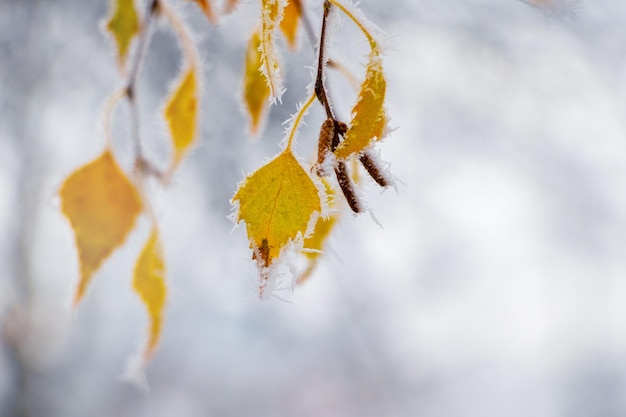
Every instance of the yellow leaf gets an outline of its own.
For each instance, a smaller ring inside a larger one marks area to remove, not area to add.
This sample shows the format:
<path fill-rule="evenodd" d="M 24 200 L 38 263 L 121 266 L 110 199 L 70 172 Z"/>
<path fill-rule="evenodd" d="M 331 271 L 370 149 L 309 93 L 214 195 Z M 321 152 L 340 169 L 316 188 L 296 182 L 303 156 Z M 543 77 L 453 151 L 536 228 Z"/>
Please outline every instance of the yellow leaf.
<path fill-rule="evenodd" d="M 75 305 L 82 298 L 93 274 L 114 249 L 122 244 L 133 227 L 136 219 L 143 207 L 138 191 L 117 165 L 111 152 L 107 150 L 101 156 L 77 170 L 66 179 L 61 188 L 60 193 L 63 214 L 67 217 L 74 231 L 80 262 L 80 279 L 74 300 Z"/>
<path fill-rule="evenodd" d="M 304 252 L 307 257 L 312 258 L 317 258 L 321 254 L 326 240 L 339 217 L 337 211 L 336 211 L 328 217 L 320 218 L 316 223 L 313 233 L 304 240 L 304 249 L 309 251 Z M 327 197 L 330 201 L 329 207 L 332 211 L 334 193 L 330 184 L 324 177 L 322 180 Z"/>
<path fill-rule="evenodd" d="M 203 12 L 209 21 L 213 24 L 217 24 L 218 22 L 218 18 L 216 14 L 213 9 L 213 7 L 210 1 L 211 0 L 192 0 L 190 1 L 194 1 Z"/>
<path fill-rule="evenodd" d="M 262 4 L 261 21 L 261 40 L 260 49 L 262 61 L 262 71 L 266 78 L 270 92 L 270 96 L 275 99 L 279 99 L 283 93 L 279 62 L 275 46 L 275 32 L 283 16 L 284 0 L 261 0 Z"/>
<path fill-rule="evenodd" d="M 284 35 L 288 43 L 289 47 L 294 51 L 297 47 L 297 30 L 298 30 L 301 13 L 300 7 L 301 7 L 300 0 L 289 0 L 286 7 L 284 9 L 284 15 L 280 24 L 280 28 Z"/>
<path fill-rule="evenodd" d="M 259 47 L 261 42 L 259 32 L 255 31 L 249 41 L 246 56 L 244 83 L 243 92 L 246 109 L 250 117 L 250 130 L 252 135 L 256 136 L 258 133 L 266 112 L 267 107 L 267 103 L 270 93 L 266 78 L 260 69 L 262 64 L 262 59 Z"/>
<path fill-rule="evenodd" d="M 386 82 L 380 57 L 376 53 L 372 53 L 367 67 L 365 80 L 362 83 L 356 105 L 352 110 L 352 120 L 343 142 L 336 148 L 335 153 L 336 157 L 340 159 L 344 159 L 353 154 L 361 151 L 375 140 L 379 140 L 383 137 L 387 121 L 384 107 L 384 102 L 386 90 Z"/>
<path fill-rule="evenodd" d="M 165 303 L 166 293 L 166 286 L 164 278 L 165 273 L 162 252 L 157 229 L 154 225 L 151 234 L 144 248 L 137 261 L 134 271 L 133 287 L 136 292 L 141 298 L 147 309 L 150 319 L 150 325 L 149 336 L 143 355 L 144 361 L 147 361 L 153 354 L 158 342 L 162 326 L 162 314 Z"/>
<path fill-rule="evenodd" d="M 173 142 L 174 153 L 174 157 L 172 165 L 172 171 L 178 164 L 195 139 L 197 126 L 198 98 L 196 69 L 192 67 L 184 73 L 180 83 L 169 100 L 165 110 L 165 115 Z"/>
<path fill-rule="evenodd" d="M 232 204 L 239 204 L 236 222 L 245 221 L 248 236 L 261 272 L 272 264 L 280 255 L 281 250 L 291 241 L 297 241 L 307 236 L 316 212 L 321 212 L 321 202 L 318 189 L 307 172 L 299 163 L 288 147 L 274 159 L 248 177 L 240 186 L 232 200 Z"/>
<path fill-rule="evenodd" d="M 313 232 L 311 236 L 304 241 L 305 255 L 308 261 L 307 266 L 304 270 L 298 277 L 296 281 L 297 284 L 302 284 L 309 278 L 314 271 L 325 243 L 327 239 L 334 227 L 338 219 L 338 214 L 334 214 L 327 218 L 322 218 L 318 219 Z"/>
<path fill-rule="evenodd" d="M 301 284 L 307 280 L 314 270 L 320 257 L 323 253 L 324 248 L 327 240 L 339 219 L 340 213 L 338 210 L 333 210 L 334 206 L 334 192 L 329 182 L 324 178 L 322 178 L 327 197 L 330 200 L 329 207 L 332 213 L 326 217 L 319 218 L 311 235 L 304 240 L 303 248 L 303 253 L 307 259 L 307 266 L 297 279 L 296 283 Z"/>
<path fill-rule="evenodd" d="M 309 250 L 304 252 L 307 257 L 311 259 L 317 258 L 321 255 L 324 245 L 338 218 L 339 217 L 335 214 L 325 218 L 319 219 L 311 236 L 304 241 L 304 248 Z"/>
<path fill-rule="evenodd" d="M 140 25 L 139 21 L 133 0 L 113 0 L 114 8 L 111 16 L 106 24 L 107 30 L 111 32 L 116 42 L 118 51 L 118 65 L 123 71 L 131 42 L 134 37 L 139 31 Z"/>

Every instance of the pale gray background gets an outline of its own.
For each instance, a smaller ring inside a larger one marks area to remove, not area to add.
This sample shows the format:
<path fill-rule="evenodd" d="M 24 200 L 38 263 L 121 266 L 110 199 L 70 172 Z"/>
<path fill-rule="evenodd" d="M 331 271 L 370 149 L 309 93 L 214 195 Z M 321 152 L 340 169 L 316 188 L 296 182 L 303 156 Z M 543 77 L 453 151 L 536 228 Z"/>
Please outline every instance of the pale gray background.
<path fill-rule="evenodd" d="M 557 12 L 546 14 L 515 0 L 362 1 L 363 12 L 390 35 L 385 64 L 389 82 L 388 111 L 397 130 L 379 147 L 400 182 L 397 191 L 382 192 L 370 181 L 364 183 L 363 194 L 383 229 L 368 214 L 355 218 L 346 212 L 316 273 L 306 285 L 281 294 L 291 302 L 255 300 L 255 273 L 243 227 L 232 231 L 229 202 L 240 179 L 279 151 L 284 122 L 303 98 L 315 55 L 304 36 L 299 54 L 284 53 L 287 89 L 282 106 L 274 107 L 262 138 L 249 140 L 238 100 L 245 46 L 258 10 L 256 1 L 244 1 L 238 11 L 212 28 L 192 5 L 175 3 L 194 29 L 203 66 L 201 141 L 167 190 L 151 187 L 164 239 L 170 292 L 162 343 L 146 371 L 149 393 L 122 379 L 128 362 L 139 350 L 145 337 L 146 316 L 130 285 L 132 265 L 149 230 L 144 218 L 125 246 L 106 262 L 76 313 L 68 308 L 77 278 L 77 262 L 71 230 L 59 211 L 58 186 L 71 171 L 95 157 L 104 148 L 101 120 L 103 99 L 120 84 L 109 42 L 99 30 L 108 2 L 0 0 L 0 325 L 0 416 L 64 417 L 145 416 L 263 416 L 588 417 L 626 415 L 626 3 L 622 0 L 556 2 Z M 139 84 L 143 136 L 149 157 L 163 164 L 167 142 L 159 106 L 181 64 L 174 37 L 164 27 L 153 40 Z M 361 75 L 367 46 L 348 21 L 333 34 L 331 52 Z M 115 149 L 125 167 L 130 161 L 127 109 L 123 104 L 115 117 Z M 297 150 L 304 157 L 310 154 L 322 116 L 318 108 L 310 113 Z M 353 97 L 342 79 L 332 74 L 329 83 L 338 112 L 346 117 Z M 313 24 L 318 27 L 321 2 L 307 1 Z"/>

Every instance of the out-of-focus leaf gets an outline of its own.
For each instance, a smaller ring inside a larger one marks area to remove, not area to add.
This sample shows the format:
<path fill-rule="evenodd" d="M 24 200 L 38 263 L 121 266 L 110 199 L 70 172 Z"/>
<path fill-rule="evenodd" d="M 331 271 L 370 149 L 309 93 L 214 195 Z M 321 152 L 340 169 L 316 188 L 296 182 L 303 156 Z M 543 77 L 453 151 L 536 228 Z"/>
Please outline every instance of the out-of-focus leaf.
<path fill-rule="evenodd" d="M 262 57 L 259 48 L 261 42 L 259 32 L 255 31 L 250 38 L 247 49 L 245 67 L 244 82 L 243 89 L 244 103 L 250 119 L 250 133 L 255 136 L 258 134 L 266 113 L 267 103 L 270 93 L 266 77 L 261 71 L 262 61 Z"/>
<path fill-rule="evenodd" d="M 268 268 L 279 256 L 281 251 L 290 241 L 305 238 L 315 214 L 321 212 L 321 202 L 318 189 L 307 172 L 299 163 L 289 148 L 244 180 L 232 200 L 232 204 L 238 204 L 237 222 L 245 221 L 248 236 L 256 258 L 261 268 Z"/>
<path fill-rule="evenodd" d="M 284 35 L 290 48 L 294 51 L 297 47 L 297 33 L 301 16 L 300 6 L 301 8 L 300 0 L 289 0 L 284 10 L 284 16 L 280 23 L 280 28 Z"/>
<path fill-rule="evenodd" d="M 304 241 L 305 256 L 311 259 L 315 259 L 319 257 L 326 241 L 338 219 L 337 213 L 325 218 L 320 218 L 317 222 L 314 231 L 309 238 Z"/>
<path fill-rule="evenodd" d="M 200 8 L 203 12 L 209 21 L 213 24 L 217 24 L 218 22 L 218 17 L 214 10 L 214 8 L 210 0 L 189 0 L 195 2 Z"/>
<path fill-rule="evenodd" d="M 261 40 L 260 49 L 262 61 L 261 69 L 267 79 L 267 83 L 270 91 L 270 96 L 274 99 L 280 99 L 283 93 L 280 66 L 275 46 L 275 33 L 282 17 L 285 0 L 261 0 L 262 4 L 261 17 Z"/>
<path fill-rule="evenodd" d="M 297 279 L 295 283 L 301 284 L 309 278 L 314 271 L 326 245 L 327 240 L 338 221 L 340 216 L 340 211 L 336 209 L 333 189 L 329 182 L 324 178 L 322 178 L 327 197 L 329 201 L 330 216 L 320 217 L 316 223 L 312 234 L 304 240 L 303 249 L 303 253 L 307 260 L 307 266 Z"/>
<path fill-rule="evenodd" d="M 108 149 L 98 158 L 75 171 L 66 179 L 61 188 L 60 193 L 63 214 L 67 217 L 74 231 L 80 264 L 80 280 L 74 299 L 75 304 L 81 300 L 93 275 L 113 250 L 122 244 L 133 227 L 136 219 L 142 209 L 141 199 L 136 188 L 119 168 L 111 153 Z"/>
<path fill-rule="evenodd" d="M 374 141 L 382 139 L 386 128 L 387 120 L 384 108 L 384 104 L 386 89 L 386 82 L 380 57 L 376 54 L 372 52 L 367 67 L 365 79 L 361 85 L 359 95 L 356 104 L 352 110 L 352 119 L 344 140 L 335 150 L 335 154 L 337 158 L 344 159 L 353 154 L 360 152 Z"/>
<path fill-rule="evenodd" d="M 296 281 L 297 284 L 303 284 L 312 275 L 322 254 L 322 250 L 328 237 L 332 231 L 338 219 L 338 215 L 336 213 L 327 218 L 319 218 L 312 235 L 304 241 L 305 255 L 307 259 L 307 266 L 299 276 Z"/>
<path fill-rule="evenodd" d="M 116 42 L 118 53 L 118 64 L 121 70 L 124 69 L 126 60 L 131 42 L 139 31 L 140 25 L 135 6 L 133 0 L 112 0 L 113 7 L 111 16 L 106 24 L 107 30 L 111 32 Z"/>
<path fill-rule="evenodd" d="M 158 343 L 162 326 L 162 314 L 165 303 L 166 296 L 165 271 L 161 246 L 157 229 L 154 225 L 151 234 L 137 261 L 134 271 L 133 287 L 135 291 L 140 297 L 146 306 L 150 319 L 149 335 L 143 355 L 144 361 L 147 361 L 152 355 Z"/>
<path fill-rule="evenodd" d="M 197 125 L 198 97 L 196 68 L 192 67 L 185 72 L 178 86 L 174 91 L 165 108 L 165 115 L 173 142 L 174 156 L 172 167 L 173 170 L 180 162 L 182 158 L 189 148 L 193 143 L 196 136 Z"/>
<path fill-rule="evenodd" d="M 329 200 L 329 208 L 332 212 L 332 214 L 326 217 L 319 219 L 316 223 L 313 233 L 304 240 L 304 252 L 307 257 L 312 259 L 319 257 L 326 241 L 339 216 L 339 212 L 332 209 L 335 206 L 333 189 L 327 179 L 323 178 L 322 180 L 327 197 Z"/>

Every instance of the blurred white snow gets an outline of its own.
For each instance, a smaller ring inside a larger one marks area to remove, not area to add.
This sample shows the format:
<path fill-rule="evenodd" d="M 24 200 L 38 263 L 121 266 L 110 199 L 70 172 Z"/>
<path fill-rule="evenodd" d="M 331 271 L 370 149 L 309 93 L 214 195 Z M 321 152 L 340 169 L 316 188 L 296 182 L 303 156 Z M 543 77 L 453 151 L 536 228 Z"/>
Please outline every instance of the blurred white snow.
<path fill-rule="evenodd" d="M 285 120 L 303 98 L 314 57 L 304 37 L 298 55 L 282 54 L 288 65 L 288 88 L 281 106 L 275 107 L 262 139 L 249 141 L 237 100 L 245 42 L 254 25 L 255 4 L 246 1 L 216 29 L 187 5 L 183 9 L 197 33 L 205 69 L 201 143 L 177 175 L 170 190 L 152 190 L 165 245 L 170 291 L 162 343 L 146 371 L 149 395 L 121 379 L 127 362 L 144 340 L 147 323 L 142 306 L 130 287 L 131 267 L 149 230 L 142 221 L 127 243 L 106 262 L 76 313 L 67 309 L 78 274 L 71 230 L 59 211 L 56 192 L 66 174 L 97 155 L 104 143 L 99 123 L 104 99 L 119 83 L 109 43 L 97 29 L 106 4 L 7 0 L 0 7 L 0 178 L 0 292 L 0 414 L 55 417 L 92 416 L 504 416 L 622 416 L 626 414 L 626 87 L 626 4 L 621 0 L 576 3 L 575 16 L 542 12 L 514 0 L 453 0 L 446 2 L 361 2 L 364 13 L 390 35 L 391 46 L 383 62 L 388 76 L 388 111 L 397 130 L 379 146 L 399 182 L 398 190 L 382 192 L 369 180 L 362 190 L 382 229 L 370 217 L 345 214 L 316 273 L 284 301 L 254 299 L 256 272 L 242 227 L 232 230 L 228 202 L 242 177 L 277 152 Z M 154 38 L 140 82 L 143 139 L 156 159 L 164 155 L 165 136 L 158 108 L 180 59 L 173 37 L 165 32 Z M 356 70 L 366 59 L 353 51 L 366 51 L 357 31 L 344 19 L 330 50 Z M 312 148 L 322 115 L 312 111 L 298 140 L 301 154 Z M 127 121 L 123 105 L 116 115 L 117 150 L 124 159 Z M 349 109 L 350 101 L 338 93 L 338 108 Z M 310 5 L 314 23 L 321 5 Z"/>

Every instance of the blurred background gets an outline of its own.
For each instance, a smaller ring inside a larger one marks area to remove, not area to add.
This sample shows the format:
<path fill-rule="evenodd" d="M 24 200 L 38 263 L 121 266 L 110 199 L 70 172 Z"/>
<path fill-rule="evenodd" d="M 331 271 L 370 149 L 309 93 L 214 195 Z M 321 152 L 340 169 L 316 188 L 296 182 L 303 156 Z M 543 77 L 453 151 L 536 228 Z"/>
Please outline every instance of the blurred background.
<path fill-rule="evenodd" d="M 57 191 L 66 176 L 103 150 L 102 111 L 105 98 L 124 83 L 118 76 L 111 42 L 100 29 L 109 2 L 0 0 L 0 416 L 66 417 L 103 416 L 396 416 L 567 417 L 626 416 L 626 4 L 623 0 L 543 1 L 544 10 L 515 0 L 362 1 L 362 12 L 389 34 L 384 64 L 388 78 L 388 112 L 395 130 L 378 148 L 398 180 L 397 190 L 382 191 L 369 179 L 360 183 L 364 199 L 382 228 L 369 216 L 344 213 L 314 274 L 304 285 L 278 293 L 284 300 L 257 300 L 256 272 L 243 227 L 232 229 L 230 200 L 241 180 L 279 151 L 286 120 L 305 96 L 316 54 L 302 31 L 298 53 L 281 48 L 287 90 L 280 105 L 273 106 L 263 134 L 255 140 L 248 137 L 239 97 L 246 43 L 258 15 L 258 2 L 246 0 L 218 26 L 211 26 L 192 3 L 172 2 L 194 33 L 204 67 L 200 141 L 166 190 L 154 184 L 149 188 L 162 231 L 170 290 L 161 344 L 145 371 L 146 390 L 124 377 L 128 364 L 146 340 L 147 317 L 130 284 L 133 264 L 150 230 L 144 217 L 126 243 L 105 262 L 76 312 L 69 305 L 78 277 L 77 255 L 70 226 L 61 214 Z M 169 156 L 161 105 L 182 63 L 176 39 L 163 23 L 151 41 L 138 86 L 142 135 L 148 158 L 164 167 Z M 330 55 L 362 77 L 368 46 L 349 21 L 340 18 L 331 35 Z M 122 104 L 114 116 L 115 153 L 126 170 L 133 159 L 127 106 Z M 303 160 L 311 157 L 323 115 L 318 105 L 308 116 L 296 149 Z M 338 113 L 346 120 L 355 95 L 343 78 L 329 72 L 329 90 Z M 320 25 L 321 1 L 307 0 L 305 5 L 314 28 Z"/>

